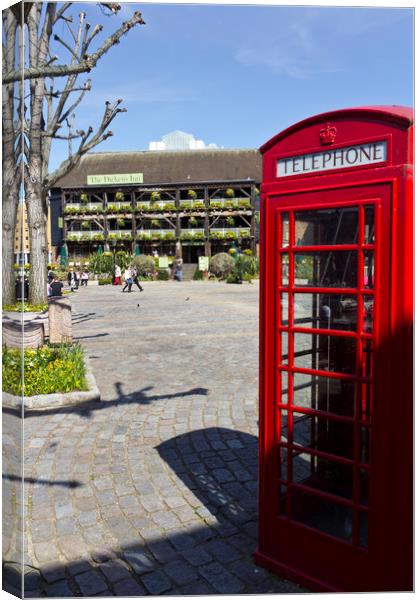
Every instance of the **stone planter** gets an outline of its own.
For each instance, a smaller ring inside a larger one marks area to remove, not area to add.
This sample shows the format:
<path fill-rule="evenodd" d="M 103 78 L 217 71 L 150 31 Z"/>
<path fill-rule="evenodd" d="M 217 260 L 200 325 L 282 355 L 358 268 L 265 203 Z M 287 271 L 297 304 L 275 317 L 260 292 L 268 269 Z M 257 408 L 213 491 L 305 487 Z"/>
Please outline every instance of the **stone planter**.
<path fill-rule="evenodd" d="M 3 344 L 9 347 L 20 348 L 36 348 L 43 345 L 45 337 L 49 333 L 48 322 L 48 311 L 36 312 L 20 312 L 8 311 L 2 313 L 2 322 Z"/>

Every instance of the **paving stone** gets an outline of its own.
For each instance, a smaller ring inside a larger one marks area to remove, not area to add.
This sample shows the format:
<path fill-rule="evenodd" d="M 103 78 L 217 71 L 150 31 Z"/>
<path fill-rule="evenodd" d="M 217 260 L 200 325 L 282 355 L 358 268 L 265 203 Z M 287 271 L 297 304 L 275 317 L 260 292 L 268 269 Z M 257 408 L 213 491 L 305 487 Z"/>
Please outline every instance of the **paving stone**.
<path fill-rule="evenodd" d="M 186 533 L 178 533 L 171 536 L 170 539 L 171 544 L 178 550 L 182 551 L 188 548 L 194 547 L 196 545 L 196 541 L 193 536 Z"/>
<path fill-rule="evenodd" d="M 66 567 L 67 569 L 71 575 L 76 575 L 78 574 L 87 572 L 92 570 L 93 568 L 89 561 L 85 560 L 79 560 L 69 563 Z"/>
<path fill-rule="evenodd" d="M 87 572 L 76 576 L 75 575 L 75 580 L 84 596 L 91 596 L 107 590 L 108 588 L 106 581 L 95 571 L 91 570 Z"/>
<path fill-rule="evenodd" d="M 78 520 L 81 526 L 86 526 L 93 525 L 98 522 L 97 521 L 97 516 L 95 512 L 96 511 L 83 511 L 79 513 Z"/>
<path fill-rule="evenodd" d="M 126 564 L 122 561 L 117 559 L 100 564 L 99 568 L 107 580 L 113 583 L 128 578 L 130 574 Z"/>
<path fill-rule="evenodd" d="M 214 562 L 198 567 L 199 574 L 203 576 L 210 585 L 212 585 L 217 592 L 223 594 L 231 594 L 240 593 L 244 588 L 244 584 L 237 578 L 231 574 L 220 564 L 216 562 Z"/>
<path fill-rule="evenodd" d="M 265 580 L 269 576 L 268 572 L 252 563 L 247 561 L 241 560 L 229 566 L 229 571 L 245 582 L 246 584 L 253 585 L 257 584 Z"/>
<path fill-rule="evenodd" d="M 219 539 L 213 539 L 204 544 L 204 550 L 212 555 L 216 559 L 224 564 L 229 563 L 235 560 L 240 556 L 238 552 L 234 547 L 227 544 L 223 541 Z"/>
<path fill-rule="evenodd" d="M 199 566 L 207 563 L 212 561 L 213 557 L 201 547 L 196 547 L 198 548 L 189 549 L 182 551 L 182 555 L 191 565 L 195 566 Z"/>
<path fill-rule="evenodd" d="M 116 554 L 112 551 L 108 549 L 96 549 L 92 552 L 91 557 L 94 561 L 98 563 L 105 562 L 112 559 L 116 558 Z"/>
<path fill-rule="evenodd" d="M 181 594 L 189 596 L 196 596 L 209 595 L 214 594 L 215 590 L 209 585 L 205 582 L 201 580 L 197 580 L 193 582 L 181 587 L 180 590 Z"/>
<path fill-rule="evenodd" d="M 146 591 L 140 584 L 131 577 L 130 578 L 117 582 L 113 584 L 113 588 L 116 595 L 121 597 L 136 596 L 141 596 L 145 595 Z"/>
<path fill-rule="evenodd" d="M 70 588 L 67 582 L 63 580 L 58 582 L 46 585 L 44 589 L 47 596 L 55 598 L 66 597 L 74 597 L 74 594 Z"/>
<path fill-rule="evenodd" d="M 68 535 L 75 534 L 76 532 L 76 526 L 73 519 L 71 518 L 63 518 L 56 521 L 56 529 L 57 533 L 59 536 L 64 535 Z"/>
<path fill-rule="evenodd" d="M 61 579 L 65 579 L 65 572 L 64 565 L 59 562 L 50 562 L 45 566 L 41 566 L 41 572 L 43 577 L 48 583 L 52 583 Z"/>
<path fill-rule="evenodd" d="M 140 550 L 131 550 L 123 553 L 123 557 L 137 574 L 141 574 L 146 573 L 152 571 L 155 567 L 155 563 L 144 551 Z"/>
<path fill-rule="evenodd" d="M 185 561 L 181 560 L 177 560 L 169 563 L 164 566 L 164 570 L 167 575 L 178 585 L 184 585 L 189 583 L 197 579 L 198 575 L 196 571 Z"/>
<path fill-rule="evenodd" d="M 215 469 L 212 471 L 212 475 L 221 483 L 229 482 L 235 480 L 235 477 L 230 470 L 223 468 L 221 469 Z"/>
<path fill-rule="evenodd" d="M 149 550 L 158 561 L 162 563 L 166 563 L 173 560 L 178 556 L 178 552 L 170 545 L 168 541 L 164 540 L 149 542 L 147 546 Z"/>
<path fill-rule="evenodd" d="M 171 589 L 172 585 L 170 581 L 166 575 L 161 571 L 157 570 L 153 572 L 145 575 L 143 575 L 141 579 L 142 583 L 151 594 L 156 595 L 162 594 L 162 593 Z"/>

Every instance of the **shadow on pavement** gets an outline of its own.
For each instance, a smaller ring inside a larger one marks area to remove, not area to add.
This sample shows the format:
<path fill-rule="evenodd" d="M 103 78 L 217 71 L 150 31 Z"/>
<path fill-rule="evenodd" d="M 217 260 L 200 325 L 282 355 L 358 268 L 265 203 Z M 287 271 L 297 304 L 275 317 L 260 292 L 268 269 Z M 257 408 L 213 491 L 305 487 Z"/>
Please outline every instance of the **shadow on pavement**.
<path fill-rule="evenodd" d="M 195 395 L 208 395 L 208 389 L 199 387 L 184 391 L 171 394 L 149 395 L 146 393 L 152 390 L 154 386 L 147 386 L 141 389 L 131 393 L 123 393 L 123 382 L 116 382 L 114 385 L 117 395 L 117 399 L 106 401 L 92 401 L 84 402 L 66 407 L 60 407 L 41 410 L 34 410 L 29 408 L 25 408 L 25 418 L 31 418 L 41 416 L 46 416 L 56 414 L 77 414 L 84 418 L 91 418 L 95 412 L 112 408 L 118 406 L 134 404 L 147 405 L 155 401 L 162 400 L 167 400 Z M 3 406 L 3 413 L 20 416 L 21 410 Z"/>
<path fill-rule="evenodd" d="M 2 476 L 3 480 L 10 481 L 22 482 L 35 485 L 58 486 L 72 488 L 72 489 L 77 488 L 83 485 L 80 481 L 74 480 L 50 480 L 28 477 L 22 478 L 18 476 L 9 474 L 3 474 Z"/>
<path fill-rule="evenodd" d="M 248 524 L 254 532 L 257 515 L 258 447 L 258 438 L 250 434 L 224 428 L 214 427 L 183 434 L 164 442 L 155 448 L 161 457 L 198 498 L 211 514 L 215 515 L 220 522 L 231 528 L 240 525 Z"/>
<path fill-rule="evenodd" d="M 127 544 L 121 519 L 110 516 L 103 518 L 114 537 L 120 540 L 119 547 L 97 548 L 84 557 L 80 550 L 77 557 L 62 564 L 53 558 L 40 570 L 29 565 L 25 565 L 25 595 L 30 598 L 45 595 L 50 597 L 103 596 L 186 595 L 288 593 L 303 592 L 302 588 L 276 577 L 253 563 L 252 554 L 256 546 L 257 528 L 257 438 L 252 435 L 225 428 L 214 427 L 183 434 L 159 444 L 156 448 L 160 456 L 180 479 L 184 485 L 178 486 L 179 494 L 201 519 L 170 527 L 162 521 L 158 524 L 162 531 L 161 535 L 147 535 L 148 528 L 138 530 L 139 542 Z M 4 589 L 19 589 L 20 572 L 15 563 L 9 562 L 4 565 Z M 170 504 L 159 519 L 165 519 L 172 511 Z M 143 509 L 136 516 L 143 517 Z"/>

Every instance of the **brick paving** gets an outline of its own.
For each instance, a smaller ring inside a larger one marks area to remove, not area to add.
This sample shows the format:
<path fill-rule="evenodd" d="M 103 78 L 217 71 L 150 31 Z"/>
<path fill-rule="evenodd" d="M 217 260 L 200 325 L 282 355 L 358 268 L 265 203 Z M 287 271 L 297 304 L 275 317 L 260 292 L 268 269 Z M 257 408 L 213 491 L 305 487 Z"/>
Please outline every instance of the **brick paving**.
<path fill-rule="evenodd" d="M 257 496 L 258 295 L 258 285 L 230 285 L 213 282 L 146 282 L 144 292 L 121 293 L 121 288 L 107 286 L 82 288 L 72 298 L 74 335 L 87 351 L 103 400 L 73 408 L 26 413 L 23 443 L 19 419 L 10 411 L 4 412 L 3 427 L 6 434 L 3 501 L 4 557 L 10 588 L 19 588 L 17 569 L 22 523 L 18 513 L 24 504 L 26 512 L 25 530 L 26 596 L 110 596 L 293 593 L 305 591 L 253 564 L 252 553 L 256 547 Z M 19 453 L 24 442 L 25 479 L 24 498 L 19 497 Z"/>

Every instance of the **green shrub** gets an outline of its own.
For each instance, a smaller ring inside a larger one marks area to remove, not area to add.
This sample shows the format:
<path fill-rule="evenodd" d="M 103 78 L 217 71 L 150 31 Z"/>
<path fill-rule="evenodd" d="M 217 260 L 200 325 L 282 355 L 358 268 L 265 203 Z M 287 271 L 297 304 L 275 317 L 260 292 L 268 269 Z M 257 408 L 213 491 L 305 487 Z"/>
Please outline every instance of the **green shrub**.
<path fill-rule="evenodd" d="M 94 253 L 89 256 L 89 267 L 90 271 L 96 274 L 111 274 L 113 266 L 113 259 L 112 255 L 100 254 Z"/>
<path fill-rule="evenodd" d="M 138 275 L 143 276 L 147 276 L 149 273 L 153 273 L 155 270 L 155 262 L 153 256 L 143 255 L 133 256 L 132 263 L 136 267 Z"/>
<path fill-rule="evenodd" d="M 215 255 L 210 259 L 209 267 L 209 271 L 218 277 L 223 279 L 227 277 L 233 269 L 235 260 L 227 253 L 222 252 Z"/>
<path fill-rule="evenodd" d="M 18 302 L 15 304 L 3 304 L 2 310 L 8 312 L 40 312 L 45 311 L 49 308 L 47 303 L 33 305 L 26 302 Z"/>
<path fill-rule="evenodd" d="M 113 277 L 106 277 L 98 279 L 98 285 L 102 286 L 103 285 L 107 285 L 112 284 L 113 279 L 111 278 Z"/>
<path fill-rule="evenodd" d="M 222 207 L 222 205 L 220 201 L 211 201 L 210 204 L 210 209 L 216 210 L 220 210 Z"/>
<path fill-rule="evenodd" d="M 193 280 L 203 280 L 204 278 L 204 272 L 200 270 L 197 268 L 193 276 Z"/>
<path fill-rule="evenodd" d="M 295 260 L 295 278 L 312 280 L 314 271 L 313 257 L 309 256 L 305 256 L 301 257 L 297 256 Z"/>
<path fill-rule="evenodd" d="M 158 269 L 157 280 L 161 281 L 165 281 L 169 280 L 169 274 L 167 269 Z"/>
<path fill-rule="evenodd" d="M 85 377 L 86 371 L 83 351 L 79 344 L 64 344 L 58 347 L 44 346 L 38 349 L 26 349 L 23 354 L 24 371 L 23 392 L 26 397 L 38 394 L 61 393 L 88 389 Z M 11 349 L 4 347 L 3 354 L 2 376 L 3 380 L 3 390 L 14 395 L 20 395 L 22 391 L 21 369 L 22 365 L 22 351 L 18 349 Z"/>
<path fill-rule="evenodd" d="M 240 283 L 243 281 L 250 281 L 258 273 L 259 267 L 258 259 L 242 254 L 238 254 L 234 260 L 234 265 L 232 270 L 226 283 Z"/>
<path fill-rule="evenodd" d="M 239 207 L 244 208 L 251 208 L 251 203 L 249 199 L 240 199 L 238 202 Z"/>

